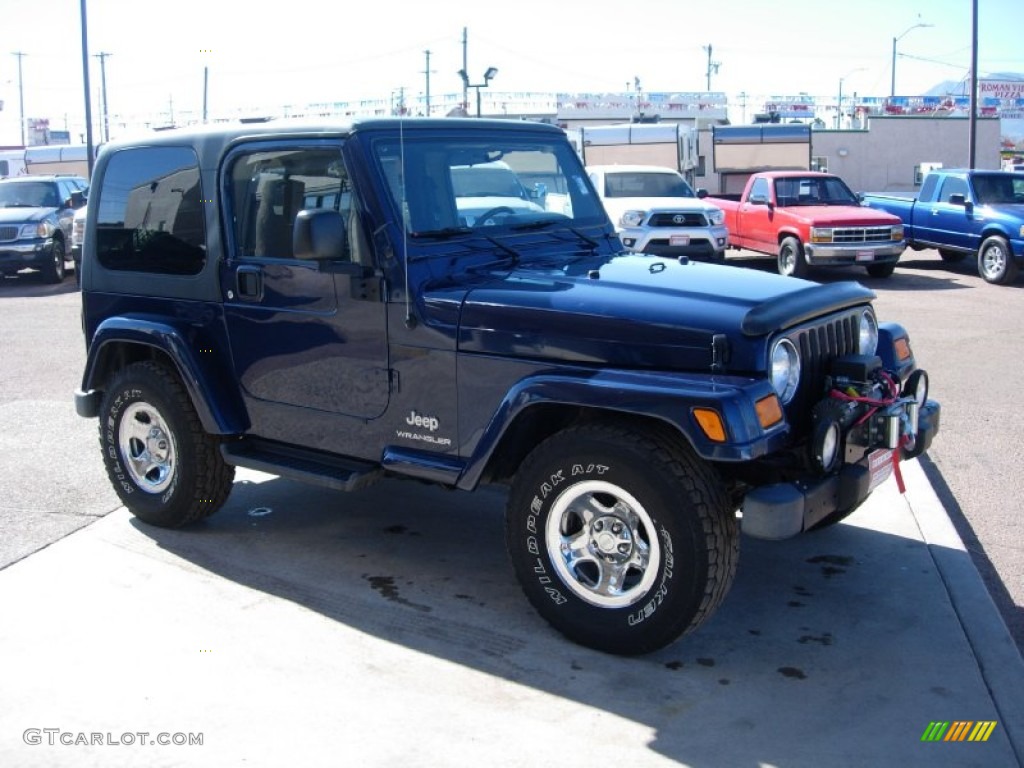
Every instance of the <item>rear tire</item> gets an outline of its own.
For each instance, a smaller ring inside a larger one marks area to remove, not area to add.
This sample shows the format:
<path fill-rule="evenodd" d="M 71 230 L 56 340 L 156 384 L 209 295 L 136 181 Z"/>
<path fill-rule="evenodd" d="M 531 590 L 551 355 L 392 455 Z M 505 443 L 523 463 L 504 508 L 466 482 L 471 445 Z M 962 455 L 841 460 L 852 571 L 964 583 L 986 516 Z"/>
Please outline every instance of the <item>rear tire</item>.
<path fill-rule="evenodd" d="M 724 486 L 708 465 L 695 456 L 689 446 L 669 435 L 636 431 L 625 426 L 593 424 L 569 428 L 545 440 L 525 459 L 512 485 L 506 516 L 507 545 L 519 582 L 532 605 L 553 627 L 573 641 L 604 652 L 626 655 L 647 653 L 666 646 L 710 617 L 730 589 L 738 561 L 738 524 Z"/>
<path fill-rule="evenodd" d="M 204 431 L 195 410 L 179 378 L 164 366 L 151 361 L 131 364 L 117 374 L 104 396 L 100 412 L 100 441 L 107 473 L 120 499 L 136 517 L 152 525 L 175 528 L 209 516 L 220 508 L 229 495 L 234 477 L 234 467 L 226 464 L 219 451 L 219 440 Z"/>
<path fill-rule="evenodd" d="M 986 282 L 1002 285 L 1012 283 L 1016 278 L 1019 268 L 1010 249 L 1008 242 L 1002 236 L 990 236 L 983 241 L 978 253 L 978 270 L 980 275 Z"/>
<path fill-rule="evenodd" d="M 802 246 L 796 237 L 786 237 L 780 243 L 777 261 L 778 271 L 780 275 L 805 278 L 809 271 L 809 268 L 804 258 Z"/>

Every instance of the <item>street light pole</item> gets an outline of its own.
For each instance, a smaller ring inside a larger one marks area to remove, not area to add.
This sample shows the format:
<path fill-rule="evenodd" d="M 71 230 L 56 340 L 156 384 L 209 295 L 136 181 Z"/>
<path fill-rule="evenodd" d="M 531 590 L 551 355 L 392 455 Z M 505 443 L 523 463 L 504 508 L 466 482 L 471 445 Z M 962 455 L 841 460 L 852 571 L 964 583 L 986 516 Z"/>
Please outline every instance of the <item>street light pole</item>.
<path fill-rule="evenodd" d="M 839 87 L 837 103 L 837 110 L 836 129 L 838 130 L 842 128 L 842 118 L 843 114 L 842 110 L 843 98 L 843 82 L 856 72 L 863 71 L 863 66 L 852 70 L 839 79 Z"/>
<path fill-rule="evenodd" d="M 476 89 L 476 117 L 481 118 L 481 96 L 480 89 L 488 87 L 490 80 L 494 78 L 498 71 L 496 67 L 488 67 L 483 76 L 484 83 L 473 84 L 469 82 L 469 77 L 465 69 L 459 70 L 458 74 L 462 78 L 465 89 L 472 88 Z"/>
<path fill-rule="evenodd" d="M 903 33 L 892 38 L 891 85 L 891 97 L 895 97 L 895 72 L 896 62 L 897 42 L 914 29 L 919 28 L 933 27 L 935 25 L 928 23 L 919 22 L 907 28 Z"/>

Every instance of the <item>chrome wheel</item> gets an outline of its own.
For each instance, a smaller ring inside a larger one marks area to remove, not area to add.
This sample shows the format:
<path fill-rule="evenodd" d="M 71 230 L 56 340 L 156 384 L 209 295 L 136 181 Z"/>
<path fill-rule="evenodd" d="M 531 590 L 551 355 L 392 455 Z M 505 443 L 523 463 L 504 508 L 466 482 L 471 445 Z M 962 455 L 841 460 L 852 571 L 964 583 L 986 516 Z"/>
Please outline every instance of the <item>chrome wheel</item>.
<path fill-rule="evenodd" d="M 133 481 L 141 490 L 153 494 L 161 493 L 172 483 L 176 466 L 176 445 L 173 434 L 159 411 L 147 402 L 139 401 L 128 406 L 121 420 L 118 432 L 118 446 L 125 460 L 126 468 Z"/>
<path fill-rule="evenodd" d="M 997 282 L 1001 280 L 1007 269 L 1008 254 L 1000 241 L 994 241 L 985 248 L 981 256 L 981 272 L 984 279 L 990 282 Z"/>
<path fill-rule="evenodd" d="M 641 504 L 621 487 L 605 481 L 587 481 L 572 485 L 564 490 L 555 501 L 547 521 L 545 540 L 549 557 L 559 577 L 569 589 L 586 602 L 603 608 L 616 608 L 631 605 L 645 596 L 654 583 L 662 558 L 661 548 L 651 518 Z"/>

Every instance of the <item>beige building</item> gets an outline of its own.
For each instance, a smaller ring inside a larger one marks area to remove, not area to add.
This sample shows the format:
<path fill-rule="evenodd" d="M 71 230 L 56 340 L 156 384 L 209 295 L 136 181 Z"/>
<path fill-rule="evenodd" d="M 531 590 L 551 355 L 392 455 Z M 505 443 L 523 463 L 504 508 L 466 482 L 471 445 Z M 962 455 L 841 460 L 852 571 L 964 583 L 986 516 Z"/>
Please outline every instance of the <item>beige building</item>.
<path fill-rule="evenodd" d="M 850 130 L 812 129 L 805 167 L 837 174 L 856 192 L 872 192 L 915 193 L 926 170 L 937 165 L 948 168 L 969 166 L 969 120 L 964 117 L 898 116 L 874 116 L 869 119 L 866 128 Z M 712 194 L 736 192 L 743 180 L 733 173 L 727 177 L 715 168 L 712 129 L 708 127 L 699 131 L 698 152 L 700 163 L 694 185 L 707 189 Z M 1000 122 L 998 118 L 977 118 L 975 168 L 1000 169 Z"/>

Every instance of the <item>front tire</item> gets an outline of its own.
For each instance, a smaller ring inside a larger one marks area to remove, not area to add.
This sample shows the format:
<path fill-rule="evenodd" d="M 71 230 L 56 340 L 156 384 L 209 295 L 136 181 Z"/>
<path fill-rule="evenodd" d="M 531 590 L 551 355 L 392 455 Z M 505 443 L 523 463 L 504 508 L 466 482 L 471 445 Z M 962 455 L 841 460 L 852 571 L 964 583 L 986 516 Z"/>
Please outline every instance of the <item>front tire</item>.
<path fill-rule="evenodd" d="M 802 245 L 796 237 L 786 237 L 780 243 L 777 261 L 778 273 L 785 276 L 804 277 L 808 274 L 809 268 L 804 257 Z"/>
<path fill-rule="evenodd" d="M 175 528 L 211 515 L 225 502 L 232 487 L 234 468 L 224 462 L 219 451 L 219 441 L 204 431 L 193 406 L 178 377 L 164 366 L 150 361 L 132 364 L 118 373 L 104 396 L 100 413 L 100 441 L 107 473 L 120 499 L 136 517 L 152 525 Z"/>
<path fill-rule="evenodd" d="M 881 263 L 868 265 L 866 268 L 867 273 L 872 277 L 877 278 L 888 278 L 894 273 L 897 263 L 895 262 L 890 262 L 888 263 Z"/>
<path fill-rule="evenodd" d="M 66 276 L 65 253 L 64 243 L 61 239 L 55 238 L 53 243 L 50 260 L 42 269 L 42 278 L 46 283 L 55 284 L 63 282 Z"/>
<path fill-rule="evenodd" d="M 979 274 L 986 282 L 1002 285 L 1012 283 L 1016 278 L 1019 269 L 1011 251 L 1008 242 L 1002 236 L 990 236 L 983 241 L 978 253 L 978 268 Z"/>
<path fill-rule="evenodd" d="M 573 641 L 601 651 L 625 655 L 647 653 L 663 647 L 704 622 L 724 599 L 734 578 L 738 556 L 738 525 L 723 484 L 682 440 L 614 425 L 583 425 L 557 433 L 540 444 L 523 463 L 512 485 L 506 516 L 507 547 L 520 584 L 533 606 L 553 627 Z"/>

